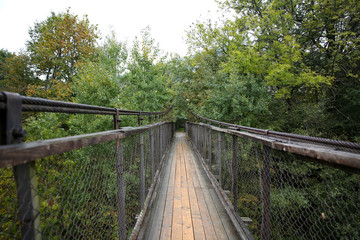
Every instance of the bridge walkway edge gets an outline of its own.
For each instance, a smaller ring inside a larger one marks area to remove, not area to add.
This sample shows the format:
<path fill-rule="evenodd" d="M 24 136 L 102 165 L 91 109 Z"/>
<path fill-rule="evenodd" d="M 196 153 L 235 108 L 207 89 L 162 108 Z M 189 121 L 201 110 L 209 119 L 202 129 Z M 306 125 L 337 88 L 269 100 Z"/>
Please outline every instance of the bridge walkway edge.
<path fill-rule="evenodd" d="M 234 225 L 217 194 L 215 189 L 204 170 L 196 154 L 185 137 L 185 133 L 176 133 L 175 139 L 171 148 L 171 150 L 160 174 L 160 179 L 158 188 L 137 239 L 238 239 L 240 238 Z"/>

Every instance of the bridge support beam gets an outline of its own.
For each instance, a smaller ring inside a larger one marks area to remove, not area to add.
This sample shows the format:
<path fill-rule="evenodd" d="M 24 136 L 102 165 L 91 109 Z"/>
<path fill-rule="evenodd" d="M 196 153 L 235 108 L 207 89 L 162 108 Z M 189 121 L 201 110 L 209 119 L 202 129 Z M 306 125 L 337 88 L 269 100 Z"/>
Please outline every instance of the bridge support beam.
<path fill-rule="evenodd" d="M 118 238 L 121 240 L 125 240 L 126 238 L 125 216 L 125 199 L 123 179 L 123 161 L 122 146 L 122 142 L 121 140 L 117 140 L 116 145 L 117 143 L 116 158 L 116 162 L 117 184 L 117 195 L 116 197 L 117 201 L 118 223 Z"/>
<path fill-rule="evenodd" d="M 22 239 L 41 239 L 40 218 L 39 199 L 37 185 L 35 162 L 14 166 L 13 168 L 14 176 L 16 181 L 18 204 L 18 218 L 20 223 L 22 235 Z M 22 138 L 27 134 L 22 128 L 22 100 L 20 95 L 13 93 L 3 93 L 6 98 L 6 109 L 0 110 L 0 136 L 1 145 L 17 144 L 22 142 Z"/>
<path fill-rule="evenodd" d="M 154 136 L 153 129 L 151 129 L 149 130 L 150 146 L 150 154 L 151 170 L 151 175 L 152 181 L 154 180 L 155 172 L 156 171 L 155 168 L 154 155 L 155 157 L 154 144 Z"/>
<path fill-rule="evenodd" d="M 208 129 L 208 158 L 210 170 L 212 169 L 212 131 L 209 127 Z"/>
<path fill-rule="evenodd" d="M 220 132 L 218 132 L 217 141 L 217 152 L 216 157 L 217 155 L 218 171 L 218 181 L 221 188 L 222 186 L 222 147 L 221 149 L 222 141 L 222 136 Z"/>
<path fill-rule="evenodd" d="M 238 212 L 238 137 L 234 135 L 232 136 L 233 140 L 233 153 L 232 166 L 233 176 L 232 174 L 233 186 L 233 195 L 234 199 L 233 201 L 234 211 L 237 212 Z"/>
<path fill-rule="evenodd" d="M 163 133 L 162 126 L 163 125 L 159 126 L 159 164 L 161 163 L 163 152 Z"/>
<path fill-rule="evenodd" d="M 271 211 L 270 200 L 270 180 L 271 182 L 270 173 L 270 166 L 271 156 L 270 158 L 271 149 L 269 146 L 263 145 L 263 163 L 262 182 L 262 186 L 261 184 L 262 190 L 262 212 L 261 233 L 260 231 L 261 240 L 270 240 L 271 238 L 271 214 L 270 209 Z"/>
<path fill-rule="evenodd" d="M 140 195 L 141 209 L 143 209 L 145 200 L 145 174 L 144 157 L 144 144 L 143 135 L 144 134 L 140 133 L 140 140 L 139 138 L 140 144 Z"/>

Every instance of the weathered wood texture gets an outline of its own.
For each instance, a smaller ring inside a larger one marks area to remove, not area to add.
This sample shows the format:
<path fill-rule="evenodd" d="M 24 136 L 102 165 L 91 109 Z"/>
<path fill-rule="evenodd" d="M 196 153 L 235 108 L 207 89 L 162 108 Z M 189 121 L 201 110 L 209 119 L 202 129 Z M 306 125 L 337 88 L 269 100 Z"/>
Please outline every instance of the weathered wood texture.
<path fill-rule="evenodd" d="M 174 145 L 173 150 L 164 169 L 158 194 L 147 223 L 143 239 L 238 239 L 236 233 L 226 212 L 216 194 L 213 187 L 187 142 L 184 133 L 177 133 Z"/>

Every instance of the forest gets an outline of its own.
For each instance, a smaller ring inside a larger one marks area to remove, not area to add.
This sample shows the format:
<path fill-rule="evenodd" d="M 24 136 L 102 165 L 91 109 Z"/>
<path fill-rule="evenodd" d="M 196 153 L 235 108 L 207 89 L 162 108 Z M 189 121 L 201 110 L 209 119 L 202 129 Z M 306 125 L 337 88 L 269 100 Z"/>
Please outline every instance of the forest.
<path fill-rule="evenodd" d="M 282 0 L 262 1 L 228 0 L 219 2 L 219 9 L 232 13 L 233 17 L 209 21 L 196 21 L 187 31 L 188 54 L 182 57 L 163 52 L 156 40 L 152 38 L 150 27 L 145 28 L 131 44 L 117 40 L 115 33 L 102 37 L 96 26 L 85 16 L 81 18 L 68 9 L 60 13 L 51 13 L 46 19 L 37 21 L 29 30 L 29 39 L 23 52 L 12 53 L 2 48 L 0 52 L 0 89 L 24 95 L 125 109 L 135 109 L 147 111 L 156 111 L 170 105 L 174 107 L 173 117 L 178 120 L 191 119 L 190 110 L 212 119 L 254 127 L 359 142 L 360 138 L 360 88 L 359 75 L 360 52 L 359 48 L 360 20 L 360 3 L 355 0 L 339 0 L 294 1 Z M 27 115 L 24 121 L 28 132 L 28 141 L 50 138 L 108 129 L 111 125 L 101 117 L 94 119 L 88 116 L 67 116 L 52 114 Z M 128 125 L 132 120 L 124 120 L 123 125 Z"/>
<path fill-rule="evenodd" d="M 21 52 L 13 53 L 5 49 L 0 49 L 0 90 L 18 93 L 22 95 L 123 109 L 147 111 L 160 111 L 172 106 L 173 110 L 166 119 L 182 123 L 186 120 L 195 120 L 191 111 L 211 119 L 253 127 L 305 135 L 360 142 L 360 2 L 356 0 L 218 0 L 219 10 L 232 16 L 216 20 L 199 20 L 190 25 L 186 33 L 188 55 L 181 56 L 164 52 L 152 36 L 150 27 L 143 29 L 132 43 L 118 41 L 115 33 L 105 36 L 101 35 L 95 23 L 91 23 L 86 16 L 80 17 L 68 10 L 59 13 L 51 12 L 47 18 L 38 21 L 29 30 L 29 39 Z M 90 201 L 92 195 L 102 191 L 106 199 L 112 199 L 115 191 L 114 162 L 104 164 L 97 159 L 98 148 L 109 148 L 106 156 L 100 155 L 100 159 L 107 159 L 114 149 L 106 145 L 50 157 L 37 163 L 41 192 L 48 201 L 40 201 L 45 220 L 42 226 L 45 236 L 58 228 L 71 227 L 70 218 L 78 219 L 80 225 L 89 226 L 91 214 L 60 207 L 61 199 Z M 319 206 L 323 204 L 319 199 L 329 191 L 322 186 L 325 182 L 344 183 L 334 199 L 339 201 L 344 196 L 355 200 L 359 197 L 354 186 L 358 186 L 359 180 L 358 175 L 347 175 L 339 171 L 296 161 L 294 157 L 276 153 L 274 159 L 275 181 L 282 174 L 293 174 L 295 180 L 273 189 L 272 201 L 273 207 L 291 213 L 310 206 Z M 110 130 L 113 123 L 107 116 L 77 115 L 49 113 L 24 113 L 23 124 L 28 133 L 25 142 Z M 15 188 L 11 169 L 0 169 L 1 176 L 6 176 L 0 183 L 4 205 L 11 206 L 17 197 L 4 189 Z M 116 225 L 110 203 L 103 203 L 95 199 L 86 210 L 92 211 L 98 207 L 109 213 L 100 219 L 102 229 L 110 229 Z M 137 192 L 139 180 L 137 167 L 139 159 L 132 155 L 128 168 L 135 174 L 127 176 L 130 192 Z M 1 211 L 3 229 L 18 234 L 16 225 L 12 224 L 11 214 Z M 355 228 L 338 225 L 338 237 L 355 236 L 359 233 Z M 259 201 L 254 195 L 245 195 L 238 206 L 254 205 Z M 136 118 L 123 117 L 121 126 L 137 126 Z M 66 185 L 76 185 L 85 191 L 75 195 L 69 193 Z M 311 204 L 306 199 L 305 189 L 315 193 Z M 283 238 L 292 239 L 293 232 L 286 229 Z M 91 193 L 86 193 L 86 184 L 95 186 Z M 125 147 L 133 145 L 134 138 L 125 143 Z M 136 210 L 139 204 L 128 200 Z M 300 186 L 299 179 L 304 180 L 306 187 Z M 257 172 L 255 155 L 253 172 Z M 64 183 L 60 190 L 56 186 L 60 182 Z M 107 238 L 116 237 L 112 231 Z M 53 213 L 62 217 L 56 220 Z M 100 174 L 96 169 L 102 169 Z"/>

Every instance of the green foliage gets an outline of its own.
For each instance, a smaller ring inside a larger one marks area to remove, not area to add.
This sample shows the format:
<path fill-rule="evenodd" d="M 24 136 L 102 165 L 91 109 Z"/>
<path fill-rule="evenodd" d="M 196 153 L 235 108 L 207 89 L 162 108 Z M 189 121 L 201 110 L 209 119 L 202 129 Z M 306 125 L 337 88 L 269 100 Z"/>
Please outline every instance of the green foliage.
<path fill-rule="evenodd" d="M 81 20 L 75 15 L 71 14 L 68 8 L 67 12 L 56 14 L 54 12 L 45 20 L 40 22 L 36 22 L 34 27 L 29 30 L 30 39 L 27 43 L 27 49 L 30 55 L 31 61 L 38 76 L 45 80 L 44 85 L 46 90 L 51 87 L 51 80 L 54 79 L 58 81 L 71 82 L 73 78 L 77 73 L 77 64 L 83 60 L 90 59 L 94 56 L 95 46 L 95 42 L 98 37 L 96 33 L 96 26 L 91 25 L 85 15 Z"/>
<path fill-rule="evenodd" d="M 315 107 L 319 104 L 323 106 L 319 116 L 326 115 L 328 119 L 328 124 L 322 126 L 321 132 L 330 132 L 332 137 L 338 137 L 343 139 L 356 140 L 360 134 L 359 123 L 360 116 L 358 111 L 359 95 L 359 40 L 360 5 L 358 1 L 352 0 L 331 1 L 327 0 L 305 1 L 286 1 L 282 0 L 262 1 L 230 0 L 222 2 L 222 8 L 234 10 L 237 14 L 234 21 L 245 23 L 238 29 L 252 36 L 253 42 L 250 47 L 255 48 L 258 53 L 265 61 L 262 67 L 265 72 L 264 79 L 271 88 L 277 98 L 284 99 L 282 103 L 276 100 L 280 107 L 286 109 L 284 117 L 292 116 L 292 122 L 301 127 L 303 118 L 297 114 L 296 106 L 303 105 L 304 109 L 311 101 Z M 297 128 L 288 128 L 287 131 L 297 131 Z M 307 129 L 314 133 L 313 129 Z"/>
<path fill-rule="evenodd" d="M 161 54 L 159 46 L 151 36 L 149 27 L 141 31 L 141 40 L 135 39 L 132 47 L 130 50 L 130 59 L 127 67 L 129 72 L 126 76 L 126 88 L 124 92 L 124 96 L 127 103 L 131 103 L 134 109 L 150 111 L 157 111 L 170 101 L 169 84 L 165 74 L 166 67 L 164 62 L 165 58 Z"/>
<path fill-rule="evenodd" d="M 28 89 L 29 85 L 33 85 L 38 83 L 38 82 L 30 68 L 30 58 L 24 53 L 14 54 L 2 49 L 0 52 L 0 89 L 11 92 L 15 92 L 24 95 L 26 94 Z"/>

